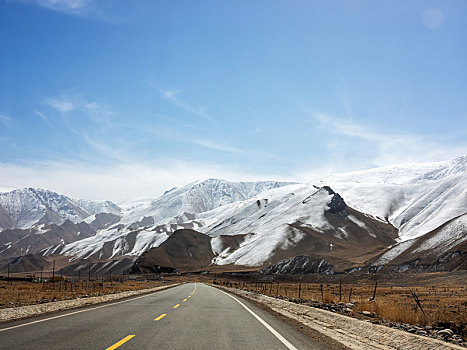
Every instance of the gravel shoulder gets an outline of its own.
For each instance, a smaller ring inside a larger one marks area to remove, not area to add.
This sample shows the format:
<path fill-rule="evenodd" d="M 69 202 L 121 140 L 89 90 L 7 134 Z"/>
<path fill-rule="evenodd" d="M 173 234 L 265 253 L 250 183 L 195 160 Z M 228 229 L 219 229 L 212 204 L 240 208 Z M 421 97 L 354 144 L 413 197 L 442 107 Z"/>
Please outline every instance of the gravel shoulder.
<path fill-rule="evenodd" d="M 130 291 L 104 295 L 100 296 L 81 298 L 51 302 L 47 303 L 0 309 L 0 323 L 1 323 L 43 315 L 49 314 L 61 311 L 92 305 L 116 301 L 122 299 L 155 292 L 180 285 L 180 283 L 168 285 L 134 291 Z"/>
<path fill-rule="evenodd" d="M 338 314 L 329 311 L 294 303 L 288 301 L 246 291 L 216 285 L 215 287 L 221 288 L 231 293 L 269 308 L 274 312 L 294 321 L 301 327 L 308 328 L 311 332 L 309 335 L 314 339 L 317 337 L 316 332 L 332 339 L 330 348 L 337 348 L 336 343 L 343 347 L 359 350 L 452 350 L 454 349 L 465 350 L 465 347 L 449 343 L 436 339 L 425 337 L 369 322 Z"/>

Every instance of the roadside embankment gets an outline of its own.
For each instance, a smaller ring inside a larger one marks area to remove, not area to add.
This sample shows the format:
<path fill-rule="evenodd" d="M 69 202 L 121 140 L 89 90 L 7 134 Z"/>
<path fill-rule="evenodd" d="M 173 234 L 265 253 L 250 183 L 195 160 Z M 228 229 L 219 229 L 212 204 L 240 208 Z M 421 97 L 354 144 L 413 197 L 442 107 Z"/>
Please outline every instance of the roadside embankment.
<path fill-rule="evenodd" d="M 281 314 L 286 317 L 297 321 L 302 325 L 329 337 L 346 347 L 358 350 L 413 350 L 417 349 L 426 350 L 440 350 L 467 349 L 462 346 L 445 342 L 440 340 L 409 333 L 404 331 L 372 323 L 368 320 L 360 320 L 347 316 L 320 309 L 275 298 L 252 292 L 226 287 L 221 287 L 216 285 L 215 287 L 221 288 L 229 292 L 263 305 L 275 312 Z"/>
<path fill-rule="evenodd" d="M 156 292 L 179 285 L 181 283 L 172 284 L 139 290 L 122 292 L 118 293 L 92 297 L 81 297 L 69 300 L 56 301 L 40 304 L 23 306 L 10 308 L 0 309 L 0 322 L 2 323 L 15 320 L 48 314 L 65 310 L 91 305 L 115 301 L 121 299 Z"/>

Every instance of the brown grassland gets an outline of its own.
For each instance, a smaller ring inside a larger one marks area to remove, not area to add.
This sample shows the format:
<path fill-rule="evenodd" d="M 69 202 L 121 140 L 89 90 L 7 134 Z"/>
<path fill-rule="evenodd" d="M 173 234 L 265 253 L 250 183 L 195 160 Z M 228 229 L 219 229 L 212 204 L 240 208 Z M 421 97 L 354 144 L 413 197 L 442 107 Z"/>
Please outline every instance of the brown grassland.
<path fill-rule="evenodd" d="M 437 325 L 441 323 L 450 323 L 459 326 L 467 324 L 467 287 L 459 285 L 441 285 L 417 288 L 377 286 L 374 300 L 370 300 L 374 293 L 375 285 L 361 286 L 340 285 L 336 284 L 293 283 L 237 283 L 232 283 L 233 287 L 256 292 L 272 296 L 278 296 L 298 300 L 303 303 L 309 302 L 336 303 L 354 303 L 354 313 L 365 311 L 374 312 L 381 318 L 401 323 L 424 325 Z M 419 299 L 423 312 L 417 304 L 410 291 L 415 293 Z M 321 294 L 321 285 L 323 290 Z"/>
<path fill-rule="evenodd" d="M 61 281 L 55 282 L 46 282 L 42 283 L 36 282 L 8 281 L 0 281 L 0 308 L 13 307 L 54 301 L 59 300 L 66 300 L 81 297 L 96 296 L 126 291 L 130 291 L 151 288 L 163 285 L 164 281 L 139 281 L 127 280 L 122 282 L 118 281 L 106 281 L 102 282 L 94 281 L 89 282 L 85 281 L 65 282 Z"/>

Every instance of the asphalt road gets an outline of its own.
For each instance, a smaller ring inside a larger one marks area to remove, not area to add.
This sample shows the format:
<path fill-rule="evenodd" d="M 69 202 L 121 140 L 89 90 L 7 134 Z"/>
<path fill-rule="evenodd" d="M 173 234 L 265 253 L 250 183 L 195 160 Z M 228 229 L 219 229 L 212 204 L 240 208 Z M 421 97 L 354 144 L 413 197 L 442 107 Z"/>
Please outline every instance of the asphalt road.
<path fill-rule="evenodd" d="M 84 312 L 80 309 L 26 320 L 7 323 L 0 326 L 0 349 L 157 349 L 304 349 L 324 349 L 289 325 L 238 297 L 207 285 L 190 283 L 154 293 L 114 303 L 86 308 Z"/>

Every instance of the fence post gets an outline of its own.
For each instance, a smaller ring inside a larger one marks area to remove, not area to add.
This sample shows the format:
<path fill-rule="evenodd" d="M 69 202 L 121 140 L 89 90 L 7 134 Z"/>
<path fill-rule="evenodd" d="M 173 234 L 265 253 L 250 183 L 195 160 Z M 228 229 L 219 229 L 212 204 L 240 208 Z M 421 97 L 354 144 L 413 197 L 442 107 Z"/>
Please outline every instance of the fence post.
<path fill-rule="evenodd" d="M 373 295 L 370 299 L 370 301 L 376 300 L 375 299 L 377 287 L 377 283 L 376 281 L 374 290 Z"/>

